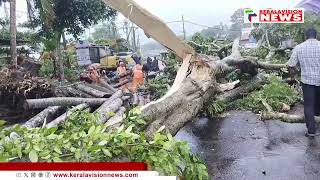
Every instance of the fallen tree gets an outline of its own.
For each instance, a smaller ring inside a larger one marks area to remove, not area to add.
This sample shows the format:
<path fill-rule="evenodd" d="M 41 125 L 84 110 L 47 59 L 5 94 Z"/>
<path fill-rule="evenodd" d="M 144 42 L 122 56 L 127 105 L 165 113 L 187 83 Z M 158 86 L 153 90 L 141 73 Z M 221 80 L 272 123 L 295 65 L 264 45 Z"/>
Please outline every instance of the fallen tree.
<path fill-rule="evenodd" d="M 279 71 L 287 65 L 277 65 L 265 63 L 261 63 L 257 58 L 251 57 L 242 57 L 239 48 L 239 39 L 235 40 L 232 46 L 232 54 L 222 60 L 216 56 L 211 57 L 203 55 L 197 54 L 193 48 L 180 39 L 168 28 L 166 24 L 131 0 L 124 0 L 120 2 L 116 0 L 103 0 L 106 4 L 111 6 L 129 18 L 133 22 L 144 30 L 146 34 L 161 43 L 161 44 L 175 52 L 177 56 L 183 59 L 182 65 L 178 71 L 174 83 L 165 96 L 158 100 L 141 107 L 141 115 L 147 122 L 145 129 L 147 136 L 151 137 L 155 132 L 164 127 L 165 131 L 174 135 L 188 122 L 194 118 L 199 112 L 206 100 L 210 99 L 224 92 L 235 88 L 235 83 L 222 84 L 216 81 L 216 77 L 220 76 L 233 71 L 241 66 L 246 66 L 240 70 L 246 70 L 251 71 L 252 67 L 258 69 L 274 70 Z"/>
<path fill-rule="evenodd" d="M 51 106 L 59 106 L 66 107 L 77 106 L 77 105 L 85 103 L 89 105 L 90 106 L 98 106 L 104 103 L 104 102 L 108 100 L 108 98 L 82 98 L 64 97 L 57 97 L 55 98 L 34 99 L 29 99 L 25 100 L 24 105 L 23 104 L 25 110 L 32 109 L 38 109 L 45 108 Z"/>

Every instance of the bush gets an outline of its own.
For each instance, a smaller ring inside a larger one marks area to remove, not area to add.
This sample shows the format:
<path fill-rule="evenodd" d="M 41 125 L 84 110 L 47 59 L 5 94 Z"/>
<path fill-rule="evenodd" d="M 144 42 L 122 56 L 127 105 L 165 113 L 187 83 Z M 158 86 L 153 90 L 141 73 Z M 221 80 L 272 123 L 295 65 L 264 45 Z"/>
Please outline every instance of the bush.
<path fill-rule="evenodd" d="M 170 134 L 156 133 L 152 140 L 147 139 L 143 132 L 138 131 L 145 124 L 144 120 L 140 118 L 140 113 L 138 109 L 134 109 L 127 113 L 124 123 L 118 130 L 109 129 L 106 125 L 101 125 L 97 124 L 97 114 L 79 111 L 72 114 L 61 128 L 25 128 L 19 125 L 0 131 L 0 161 L 5 162 L 9 161 L 54 162 L 92 162 L 111 161 L 117 158 L 128 157 L 131 161 L 146 162 L 155 170 L 165 175 L 185 176 L 186 179 L 208 179 L 208 174 L 205 165 L 196 156 L 192 154 L 190 148 L 186 142 L 175 140 Z"/>
<path fill-rule="evenodd" d="M 270 79 L 270 84 L 265 85 L 261 90 L 253 92 L 248 96 L 242 99 L 236 101 L 232 103 L 231 107 L 238 109 L 247 110 L 249 110 L 257 113 L 258 112 L 265 111 L 267 110 L 265 106 L 264 106 L 262 102 L 264 101 L 272 107 L 274 111 L 279 111 L 282 109 L 283 103 L 287 104 L 288 105 L 292 105 L 298 101 L 299 99 L 299 94 L 294 88 L 283 82 L 282 82 L 280 78 L 275 76 L 271 76 Z"/>

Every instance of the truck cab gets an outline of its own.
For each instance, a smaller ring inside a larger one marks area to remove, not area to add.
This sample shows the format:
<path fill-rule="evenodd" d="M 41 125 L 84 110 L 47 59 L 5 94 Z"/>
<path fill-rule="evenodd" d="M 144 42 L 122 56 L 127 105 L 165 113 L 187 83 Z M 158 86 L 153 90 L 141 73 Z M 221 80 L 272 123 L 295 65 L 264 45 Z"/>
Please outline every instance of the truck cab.
<path fill-rule="evenodd" d="M 127 52 L 115 53 L 110 47 L 106 46 L 100 46 L 88 43 L 82 42 L 80 41 L 76 46 L 77 57 L 79 66 L 80 65 L 89 65 L 95 63 L 99 63 L 103 69 L 110 70 L 115 70 L 117 67 L 120 59 L 125 60 L 125 63 L 130 67 L 135 65 L 135 63 L 131 56 L 132 56 L 133 53 Z"/>

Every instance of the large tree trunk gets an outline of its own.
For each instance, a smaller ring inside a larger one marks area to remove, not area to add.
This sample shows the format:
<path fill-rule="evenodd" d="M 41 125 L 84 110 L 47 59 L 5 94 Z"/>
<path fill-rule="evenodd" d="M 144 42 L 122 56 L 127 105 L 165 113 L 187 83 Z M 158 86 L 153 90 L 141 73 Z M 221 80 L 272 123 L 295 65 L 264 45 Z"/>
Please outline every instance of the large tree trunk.
<path fill-rule="evenodd" d="M 102 104 L 108 100 L 107 98 L 83 98 L 63 97 L 56 97 L 58 98 L 54 98 L 34 99 L 27 99 L 24 104 L 24 109 L 28 110 L 29 109 L 38 109 L 45 108 L 51 106 L 56 106 L 69 107 L 74 106 L 85 103 L 89 105 L 90 106 L 98 106 Z"/>
<path fill-rule="evenodd" d="M 11 41 L 10 39 L 11 44 L 10 48 L 11 52 L 11 64 L 15 66 L 16 68 L 17 64 L 17 51 L 16 38 L 17 34 L 16 17 L 16 0 L 11 0 L 10 3 L 10 33 Z"/>
<path fill-rule="evenodd" d="M 65 79 L 64 72 L 64 67 L 62 54 L 61 49 L 61 44 L 60 42 L 61 38 L 61 34 L 59 34 L 57 38 L 57 45 L 55 50 L 56 64 L 57 69 L 56 74 L 57 72 L 56 77 L 58 77 L 59 81 L 63 81 Z"/>
<path fill-rule="evenodd" d="M 66 64 L 67 68 L 69 68 L 70 70 L 71 66 L 71 63 L 69 57 L 67 55 L 67 41 L 65 36 L 65 32 L 63 30 L 62 35 L 62 42 L 64 50 L 64 54 L 66 59 Z"/>
<path fill-rule="evenodd" d="M 57 127 L 65 122 L 68 117 L 74 112 L 76 111 L 80 111 L 88 109 L 89 111 L 89 105 L 85 104 L 81 104 L 77 106 L 76 106 L 69 110 L 65 113 L 60 116 L 46 125 L 47 128 Z"/>
<path fill-rule="evenodd" d="M 62 107 L 56 106 L 52 106 L 45 109 L 35 116 L 26 122 L 23 126 L 29 128 L 33 128 L 38 127 L 44 124 L 46 120 L 47 121 L 52 120 L 57 113 L 61 108 Z"/>
<path fill-rule="evenodd" d="M 192 48 L 174 34 L 167 25 L 158 18 L 150 13 L 145 9 L 136 4 L 133 0 L 103 0 L 106 4 L 111 6 L 120 12 L 145 31 L 145 33 L 176 53 L 178 57 L 182 58 L 183 62 L 178 72 L 173 85 L 164 97 L 154 102 L 149 103 L 141 108 L 142 116 L 147 122 L 147 126 L 145 127 L 146 135 L 150 137 L 161 128 L 174 135 L 189 121 L 195 118 L 206 101 L 217 94 L 234 88 L 237 82 L 225 84 L 220 84 L 215 81 L 218 76 L 237 69 L 240 63 L 253 68 L 262 68 L 274 70 L 279 70 L 285 66 L 264 64 L 259 62 L 255 59 L 250 57 L 241 57 L 239 46 L 239 39 L 235 40 L 232 47 L 232 54 L 222 60 L 215 57 L 209 57 L 196 54 L 193 48 Z"/>

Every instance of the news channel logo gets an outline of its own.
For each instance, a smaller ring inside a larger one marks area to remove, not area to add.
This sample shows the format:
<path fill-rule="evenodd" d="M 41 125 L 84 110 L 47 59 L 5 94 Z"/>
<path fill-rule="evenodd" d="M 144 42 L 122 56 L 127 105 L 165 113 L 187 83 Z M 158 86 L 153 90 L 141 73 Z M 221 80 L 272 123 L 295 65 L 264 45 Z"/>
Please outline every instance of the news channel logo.
<path fill-rule="evenodd" d="M 259 11 L 252 9 L 244 9 L 244 23 L 259 23 L 259 16 L 258 18 Z"/>
<path fill-rule="evenodd" d="M 243 10 L 244 18 L 244 23 L 304 23 L 304 9 L 302 8 L 298 8 L 278 9 L 267 8 L 263 9 L 257 9 L 247 8 Z"/>

